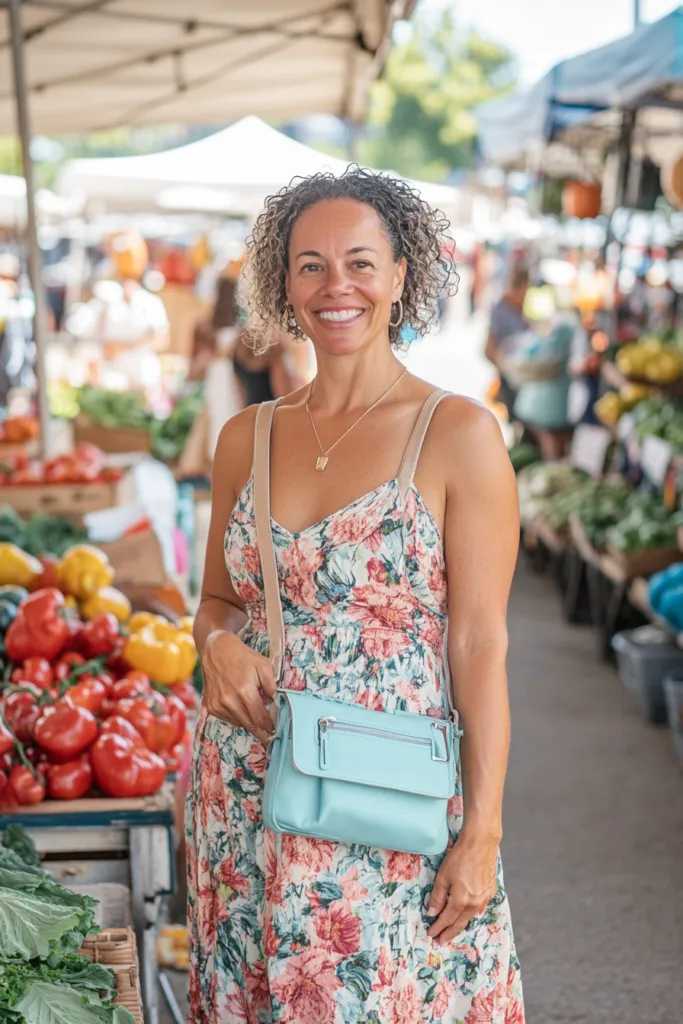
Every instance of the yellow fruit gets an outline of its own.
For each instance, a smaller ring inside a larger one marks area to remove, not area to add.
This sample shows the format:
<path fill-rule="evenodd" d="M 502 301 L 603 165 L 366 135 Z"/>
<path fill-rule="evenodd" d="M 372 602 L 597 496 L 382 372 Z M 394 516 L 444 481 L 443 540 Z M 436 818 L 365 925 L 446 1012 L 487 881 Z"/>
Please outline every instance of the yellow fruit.
<path fill-rule="evenodd" d="M 645 349 L 641 349 L 635 345 L 629 345 L 620 350 L 617 354 L 615 361 L 618 369 L 627 377 L 639 378 L 643 376 L 649 360 L 652 358 Z"/>
<path fill-rule="evenodd" d="M 625 409 L 620 396 L 615 392 L 611 391 L 605 393 L 595 404 L 595 412 L 600 421 L 607 426 L 611 427 L 615 427 Z"/>
<path fill-rule="evenodd" d="M 645 378 L 653 382 L 662 384 L 669 383 L 678 380 L 681 374 L 681 362 L 678 356 L 674 353 L 670 351 L 662 351 L 661 353 L 650 360 L 645 369 Z"/>
<path fill-rule="evenodd" d="M 620 389 L 619 396 L 626 411 L 632 409 L 635 405 L 651 396 L 652 390 L 647 385 L 629 382 Z"/>
<path fill-rule="evenodd" d="M 647 352 L 651 355 L 655 355 L 663 351 L 664 346 L 660 339 L 654 336 L 648 336 L 640 339 L 637 344 L 638 348 Z"/>

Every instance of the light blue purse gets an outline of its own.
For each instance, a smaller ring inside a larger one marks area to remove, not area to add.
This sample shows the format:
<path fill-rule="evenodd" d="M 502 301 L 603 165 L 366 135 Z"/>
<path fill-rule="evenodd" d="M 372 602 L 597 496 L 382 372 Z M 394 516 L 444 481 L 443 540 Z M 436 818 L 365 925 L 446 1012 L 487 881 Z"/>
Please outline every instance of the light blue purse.
<path fill-rule="evenodd" d="M 449 718 L 438 719 L 407 712 L 388 713 L 368 710 L 362 706 L 305 691 L 294 691 L 279 687 L 280 697 L 277 723 L 266 774 L 263 808 L 264 823 L 274 831 L 425 855 L 440 855 L 448 845 L 447 804 L 456 791 L 456 772 L 461 732 L 453 720 L 448 697 Z M 264 403 L 257 413 L 254 464 L 254 496 L 256 529 L 261 560 L 271 658 L 278 684 L 282 677 L 285 634 L 270 516 L 270 436 L 275 403 Z M 425 405 L 410 441 L 419 450 L 438 397 L 434 395 Z"/>

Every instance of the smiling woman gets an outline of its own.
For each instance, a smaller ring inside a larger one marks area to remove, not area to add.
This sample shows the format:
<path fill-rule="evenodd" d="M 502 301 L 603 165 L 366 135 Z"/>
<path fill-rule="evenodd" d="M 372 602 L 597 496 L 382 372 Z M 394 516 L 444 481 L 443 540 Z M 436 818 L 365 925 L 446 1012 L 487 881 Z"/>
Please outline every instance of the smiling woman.
<path fill-rule="evenodd" d="M 395 355 L 404 323 L 423 334 L 435 320 L 440 292 L 455 285 L 442 218 L 402 181 L 353 168 L 338 178 L 323 174 L 299 181 L 268 200 L 250 241 L 247 271 L 251 325 L 260 340 L 284 331 L 313 341 L 318 372 L 310 387 L 237 416 L 224 427 L 213 462 L 212 511 L 202 597 L 194 628 L 205 681 L 187 808 L 192 1022 L 206 1024 L 235 1020 L 264 1024 L 524 1024 L 520 975 L 499 859 L 503 789 L 509 734 L 506 676 L 506 610 L 519 532 L 514 474 L 496 421 L 478 404 L 436 390 L 407 372 Z M 464 729 L 460 772 L 458 721 Z"/>

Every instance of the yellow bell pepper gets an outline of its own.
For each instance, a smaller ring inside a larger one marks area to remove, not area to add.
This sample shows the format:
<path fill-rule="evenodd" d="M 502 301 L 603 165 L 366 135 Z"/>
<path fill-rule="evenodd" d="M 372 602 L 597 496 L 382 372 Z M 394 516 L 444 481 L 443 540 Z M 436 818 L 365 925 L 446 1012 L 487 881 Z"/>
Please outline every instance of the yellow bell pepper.
<path fill-rule="evenodd" d="M 148 622 L 130 634 L 124 646 L 123 657 L 133 668 L 146 673 L 152 679 L 158 683 L 169 686 L 187 680 L 192 674 L 195 666 L 197 654 L 193 638 L 187 633 L 177 628 L 159 616 L 152 616 Z M 131 623 L 138 617 L 134 616 Z"/>
<path fill-rule="evenodd" d="M 102 613 L 112 612 L 119 622 L 125 622 L 130 618 L 132 609 L 129 599 L 121 592 L 113 587 L 103 587 L 92 594 L 81 604 L 81 615 L 87 622 Z"/>
<path fill-rule="evenodd" d="M 124 658 L 132 668 L 143 672 L 156 682 L 168 686 L 180 681 L 179 671 L 180 667 L 180 651 L 177 645 L 169 641 L 159 639 L 155 636 L 151 626 L 145 626 L 137 632 L 129 636 L 124 646 L 123 653 Z"/>
<path fill-rule="evenodd" d="M 146 612 L 137 612 L 132 615 L 128 623 L 128 630 L 129 634 L 135 633 L 157 620 L 158 616 L 152 613 Z"/>
<path fill-rule="evenodd" d="M 57 574 L 61 587 L 66 593 L 71 594 L 80 600 L 85 600 L 88 596 L 105 587 L 110 585 L 114 577 L 114 571 L 105 554 L 94 546 L 84 544 L 70 547 L 57 567 Z"/>
<path fill-rule="evenodd" d="M 0 543 L 0 585 L 20 586 L 30 590 L 43 572 L 43 567 L 39 560 L 25 552 L 11 542 Z"/>
<path fill-rule="evenodd" d="M 183 631 L 189 634 L 193 634 L 194 622 L 194 617 L 188 615 L 181 618 L 179 622 L 179 628 Z"/>

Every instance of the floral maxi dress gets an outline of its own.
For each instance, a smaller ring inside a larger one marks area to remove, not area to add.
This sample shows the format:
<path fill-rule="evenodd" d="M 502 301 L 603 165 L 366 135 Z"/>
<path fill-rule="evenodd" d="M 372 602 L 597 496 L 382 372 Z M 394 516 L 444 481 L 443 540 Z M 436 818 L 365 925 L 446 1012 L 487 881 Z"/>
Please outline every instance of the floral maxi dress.
<path fill-rule="evenodd" d="M 451 942 L 440 946 L 427 936 L 426 906 L 441 859 L 287 835 L 276 837 L 264 828 L 260 809 L 267 755 L 248 732 L 200 712 L 187 802 L 187 831 L 191 947 L 190 1022 L 204 1024 L 524 1024 L 520 973 L 501 873 L 498 892 L 485 911 Z M 314 690 L 380 711 L 406 710 L 436 717 L 443 717 L 443 689 L 448 679 L 443 654 L 448 609 L 444 547 L 434 519 L 411 481 L 420 446 L 408 471 L 296 535 L 272 522 L 286 632 L 285 688 Z M 268 650 L 260 560 L 256 542 L 252 476 L 239 497 L 225 533 L 226 566 L 249 614 L 242 641 L 263 654 Z M 462 825 L 461 786 L 449 806 L 449 828 L 455 840 Z"/>

